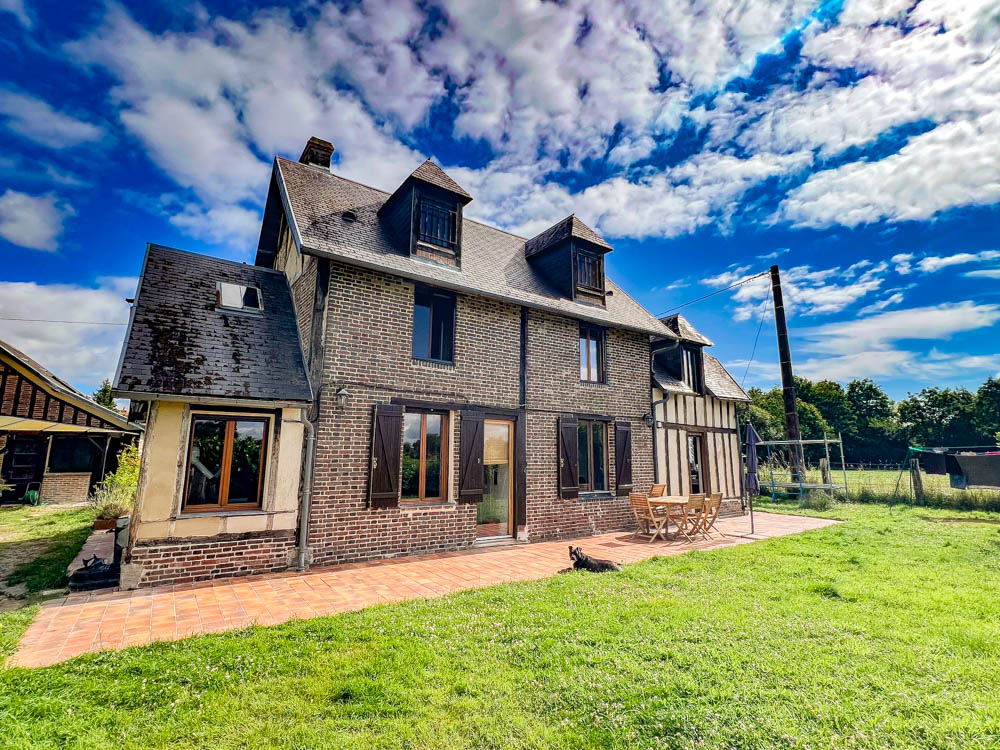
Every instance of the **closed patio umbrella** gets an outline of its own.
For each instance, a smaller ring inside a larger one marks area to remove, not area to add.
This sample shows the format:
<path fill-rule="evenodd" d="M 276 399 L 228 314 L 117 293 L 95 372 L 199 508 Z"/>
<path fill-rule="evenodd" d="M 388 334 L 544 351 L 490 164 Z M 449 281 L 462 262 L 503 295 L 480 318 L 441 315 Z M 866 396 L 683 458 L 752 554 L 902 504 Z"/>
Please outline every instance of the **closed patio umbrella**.
<path fill-rule="evenodd" d="M 750 498 L 759 495 L 760 487 L 758 473 L 758 465 L 757 446 L 762 440 L 751 423 L 746 424 L 745 436 L 746 456 L 746 488 Z"/>

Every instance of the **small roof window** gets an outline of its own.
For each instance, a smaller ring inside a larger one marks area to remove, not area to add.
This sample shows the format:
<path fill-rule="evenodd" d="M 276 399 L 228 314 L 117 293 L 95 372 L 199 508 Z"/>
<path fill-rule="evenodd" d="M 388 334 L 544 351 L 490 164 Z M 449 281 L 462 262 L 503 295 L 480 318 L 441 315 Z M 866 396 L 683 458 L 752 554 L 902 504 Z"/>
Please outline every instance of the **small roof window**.
<path fill-rule="evenodd" d="M 262 303 L 260 291 L 257 287 L 219 281 L 217 285 L 217 307 L 230 309 L 260 312 L 262 308 Z"/>

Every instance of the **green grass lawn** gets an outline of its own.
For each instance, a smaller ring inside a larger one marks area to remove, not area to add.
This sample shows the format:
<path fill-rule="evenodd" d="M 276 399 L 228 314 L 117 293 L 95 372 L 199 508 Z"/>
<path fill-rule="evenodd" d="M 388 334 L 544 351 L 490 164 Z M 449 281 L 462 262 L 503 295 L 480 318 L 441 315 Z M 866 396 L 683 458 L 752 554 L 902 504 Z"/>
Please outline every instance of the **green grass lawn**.
<path fill-rule="evenodd" d="M 0 509 L 0 574 L 9 586 L 24 583 L 30 593 L 65 585 L 65 572 L 68 565 L 80 550 L 93 528 L 95 513 L 91 508 L 62 508 L 47 506 L 7 506 Z"/>
<path fill-rule="evenodd" d="M 829 514 L 846 520 L 841 525 L 796 536 L 629 565 L 622 574 L 599 576 L 577 573 L 336 616 L 97 655 L 38 670 L 9 669 L 0 673 L 0 736 L 5 747 L 112 748 L 662 748 L 863 748 L 882 747 L 995 748 L 1000 746 L 1000 515 L 901 507 L 839 505 Z"/>

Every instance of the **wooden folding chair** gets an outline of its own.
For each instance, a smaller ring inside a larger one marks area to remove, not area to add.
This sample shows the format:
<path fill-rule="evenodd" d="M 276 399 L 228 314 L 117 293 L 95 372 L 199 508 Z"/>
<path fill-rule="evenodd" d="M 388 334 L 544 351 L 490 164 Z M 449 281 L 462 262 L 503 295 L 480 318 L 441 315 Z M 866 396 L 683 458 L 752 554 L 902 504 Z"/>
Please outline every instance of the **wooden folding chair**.
<path fill-rule="evenodd" d="M 666 491 L 666 484 L 653 484 L 649 494 L 649 498 L 656 498 L 664 496 Z"/>
<path fill-rule="evenodd" d="M 694 541 L 692 536 L 698 534 L 705 512 L 706 502 L 704 494 L 694 494 L 689 496 L 689 500 L 685 506 L 679 506 L 683 516 L 680 520 L 681 522 L 678 526 L 678 531 L 690 542 Z"/>
<path fill-rule="evenodd" d="M 641 532 L 650 535 L 649 543 L 660 537 L 666 540 L 666 530 L 667 518 L 666 514 L 655 510 L 650 505 L 648 495 L 641 493 L 630 493 L 630 502 L 637 525 L 637 530 L 633 533 L 632 539 Z"/>
<path fill-rule="evenodd" d="M 706 502 L 706 507 L 704 519 L 700 533 L 707 538 L 711 538 L 711 533 L 717 533 L 724 536 L 722 532 L 715 528 L 715 524 L 721 508 L 722 498 L 723 492 L 713 492 Z"/>

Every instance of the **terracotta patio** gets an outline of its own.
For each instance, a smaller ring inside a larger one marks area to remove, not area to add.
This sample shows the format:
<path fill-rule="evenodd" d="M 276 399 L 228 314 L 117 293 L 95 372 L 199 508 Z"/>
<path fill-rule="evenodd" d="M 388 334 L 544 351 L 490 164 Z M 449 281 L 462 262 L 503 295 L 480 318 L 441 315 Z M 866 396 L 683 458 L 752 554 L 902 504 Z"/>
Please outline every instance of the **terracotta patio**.
<path fill-rule="evenodd" d="M 488 547 L 458 552 L 314 569 L 304 573 L 290 572 L 126 592 L 80 593 L 47 603 L 22 638 L 17 652 L 8 659 L 8 666 L 35 667 L 54 664 L 91 651 L 117 649 L 246 627 L 252 624 L 273 625 L 295 618 L 310 618 L 362 609 L 375 604 L 441 596 L 449 593 L 507 582 L 546 578 L 569 566 L 568 545 L 579 545 L 594 556 L 628 563 L 700 549 L 714 549 L 826 527 L 836 522 L 825 519 L 764 513 L 756 514 L 756 534 L 750 538 L 748 517 L 721 519 L 718 526 L 727 536 L 692 543 L 674 541 L 649 543 L 626 532 L 548 542 Z"/>

